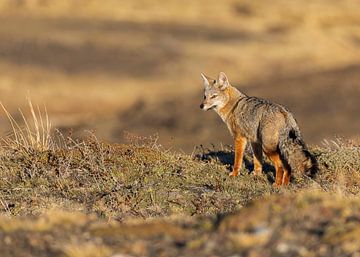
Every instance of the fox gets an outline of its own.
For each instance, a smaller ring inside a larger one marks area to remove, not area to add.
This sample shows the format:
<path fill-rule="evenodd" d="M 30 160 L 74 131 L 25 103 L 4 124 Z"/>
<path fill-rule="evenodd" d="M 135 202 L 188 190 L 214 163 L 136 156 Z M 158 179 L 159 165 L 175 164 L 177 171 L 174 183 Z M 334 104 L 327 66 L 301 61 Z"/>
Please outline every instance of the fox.
<path fill-rule="evenodd" d="M 233 168 L 229 175 L 234 177 L 238 176 L 242 166 L 244 153 L 247 143 L 251 144 L 254 166 L 253 174 L 257 176 L 262 174 L 263 170 L 263 154 L 265 154 L 273 164 L 275 168 L 275 178 L 274 187 L 280 187 L 289 185 L 291 174 L 296 172 L 313 177 L 317 170 L 317 163 L 316 159 L 310 152 L 304 141 L 297 123 L 292 113 L 283 106 L 265 99 L 247 95 L 231 85 L 227 76 L 224 72 L 220 72 L 217 79 L 212 79 L 201 72 L 204 88 L 204 98 L 200 106 L 203 111 L 213 110 L 218 114 L 226 125 L 234 140 L 234 149 L 235 155 Z"/>

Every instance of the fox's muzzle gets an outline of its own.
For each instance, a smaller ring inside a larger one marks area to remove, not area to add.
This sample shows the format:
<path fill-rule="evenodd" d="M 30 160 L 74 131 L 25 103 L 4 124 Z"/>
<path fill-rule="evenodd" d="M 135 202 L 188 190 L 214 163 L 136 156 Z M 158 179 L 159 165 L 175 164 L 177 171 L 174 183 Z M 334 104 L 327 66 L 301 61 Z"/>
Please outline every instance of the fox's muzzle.
<path fill-rule="evenodd" d="M 207 111 L 215 108 L 217 106 L 214 105 L 209 107 L 209 106 L 203 103 L 200 104 L 200 109 L 201 109 L 205 111 Z"/>

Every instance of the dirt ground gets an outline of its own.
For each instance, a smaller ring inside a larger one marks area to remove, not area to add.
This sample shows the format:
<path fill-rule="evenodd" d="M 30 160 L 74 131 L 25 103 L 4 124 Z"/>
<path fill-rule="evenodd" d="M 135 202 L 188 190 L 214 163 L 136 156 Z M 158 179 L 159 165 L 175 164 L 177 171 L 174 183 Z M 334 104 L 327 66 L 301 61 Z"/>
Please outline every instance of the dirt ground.
<path fill-rule="evenodd" d="M 336 135 L 351 138 L 357 136 L 360 123 L 358 116 L 360 92 L 359 80 L 360 58 L 360 8 L 356 1 L 316 1 L 301 3 L 280 0 L 270 3 L 266 1 L 179 1 L 173 0 L 165 2 L 156 0 L 126 1 L 71 1 L 36 0 L 32 1 L 3 1 L 0 5 L 0 101 L 9 109 L 16 119 L 22 120 L 17 108 L 22 108 L 27 116 L 26 97 L 30 96 L 33 102 L 41 106 L 46 105 L 53 127 L 83 138 L 86 130 L 94 130 L 99 137 L 113 142 L 124 142 L 124 130 L 144 136 L 158 134 L 160 144 L 190 153 L 196 145 L 225 144 L 231 143 L 231 138 L 224 125 L 214 112 L 203 113 L 198 107 L 202 98 L 201 71 L 214 78 L 221 71 L 225 71 L 232 82 L 247 94 L 267 98 L 285 105 L 294 112 L 307 142 L 317 144 Z M 5 134 L 11 127 L 6 120 L 0 123 L 0 133 Z"/>

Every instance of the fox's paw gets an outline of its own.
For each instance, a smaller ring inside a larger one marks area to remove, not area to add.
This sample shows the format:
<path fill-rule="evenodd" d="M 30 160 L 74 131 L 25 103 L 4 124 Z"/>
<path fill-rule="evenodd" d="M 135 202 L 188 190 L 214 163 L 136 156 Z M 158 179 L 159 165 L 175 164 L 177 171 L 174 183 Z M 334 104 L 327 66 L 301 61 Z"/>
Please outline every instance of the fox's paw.
<path fill-rule="evenodd" d="M 240 174 L 236 171 L 233 171 L 229 173 L 230 178 L 231 177 L 235 177 L 239 175 Z"/>
<path fill-rule="evenodd" d="M 252 175 L 255 176 L 261 176 L 262 174 L 262 169 L 257 169 L 253 171 Z"/>
<path fill-rule="evenodd" d="M 274 188 L 278 188 L 276 189 L 281 188 L 282 185 L 275 182 L 272 184 L 273 189 Z"/>

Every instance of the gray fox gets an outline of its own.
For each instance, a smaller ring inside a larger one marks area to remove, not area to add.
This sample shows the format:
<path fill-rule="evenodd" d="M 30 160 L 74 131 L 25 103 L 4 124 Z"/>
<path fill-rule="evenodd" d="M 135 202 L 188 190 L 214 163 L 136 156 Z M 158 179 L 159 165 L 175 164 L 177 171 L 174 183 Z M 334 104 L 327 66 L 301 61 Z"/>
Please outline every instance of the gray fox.
<path fill-rule="evenodd" d="M 293 116 L 286 108 L 279 104 L 255 97 L 250 97 L 240 91 L 231 85 L 225 73 L 220 72 L 217 80 L 212 79 L 202 74 L 201 75 L 205 89 L 204 99 L 200 106 L 200 108 L 206 111 L 211 109 L 215 110 L 226 124 L 235 141 L 235 159 L 232 171 L 229 176 L 238 176 L 243 160 L 243 154 L 247 143 L 250 143 L 253 151 L 254 158 L 254 175 L 258 175 L 262 173 L 263 152 L 273 162 L 276 172 L 274 186 L 288 185 L 290 181 L 290 176 L 293 171 L 303 173 L 311 176 L 315 174 L 317 167 L 317 163 L 315 158 L 308 150 L 303 140 L 297 123 Z"/>

